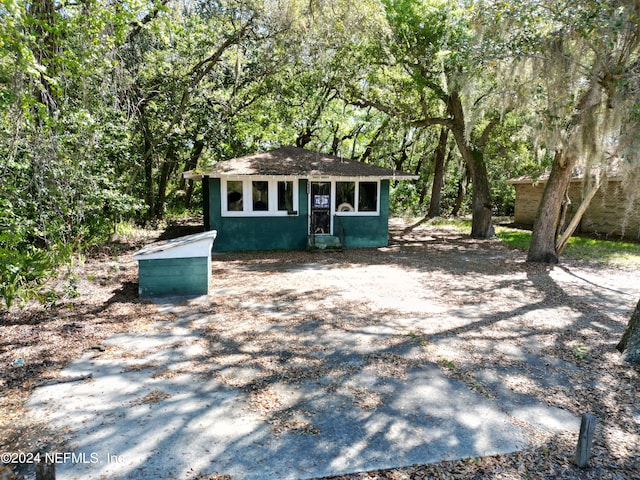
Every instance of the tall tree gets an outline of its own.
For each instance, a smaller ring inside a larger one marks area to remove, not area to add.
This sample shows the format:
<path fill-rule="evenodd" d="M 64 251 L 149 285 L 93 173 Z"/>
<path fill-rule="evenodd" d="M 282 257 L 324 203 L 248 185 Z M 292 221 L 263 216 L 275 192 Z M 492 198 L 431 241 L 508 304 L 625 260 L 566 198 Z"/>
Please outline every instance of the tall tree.
<path fill-rule="evenodd" d="M 577 166 L 581 166 L 586 180 L 590 180 L 593 167 L 606 171 L 608 161 L 623 154 L 620 148 L 623 131 L 637 124 L 637 107 L 639 100 L 637 85 L 637 72 L 640 59 L 640 3 L 636 0 L 617 0 L 613 2 L 565 0 L 557 2 L 493 2 L 485 12 L 485 18 L 498 19 L 492 28 L 503 33 L 505 52 L 509 51 L 508 60 L 517 66 L 509 72 L 521 79 L 523 85 L 529 85 L 528 97 L 539 118 L 535 125 L 537 145 L 552 153 L 553 161 L 536 220 L 527 259 L 533 262 L 556 263 L 566 240 L 572 231 L 565 231 L 566 197 L 572 174 Z M 637 158 L 638 136 L 625 144 L 628 161 Z M 584 204 L 569 228 L 577 226 L 580 212 L 584 210 L 590 198 L 585 194 Z M 528 15 L 520 13 L 526 8 Z"/>
<path fill-rule="evenodd" d="M 7 305 L 33 286 L 61 258 L 66 258 L 73 249 L 108 231 L 112 226 L 111 219 L 135 207 L 135 201 L 119 190 L 119 164 L 128 155 L 128 146 L 121 129 L 122 117 L 118 110 L 117 88 L 112 77 L 114 45 L 141 11 L 142 3 L 121 11 L 117 5 L 98 2 L 66 3 L 38 0 L 31 2 L 5 1 L 0 8 L 0 104 L 0 213 L 0 289 Z"/>
<path fill-rule="evenodd" d="M 430 218 L 441 216 L 441 210 L 440 210 L 442 194 L 442 189 L 444 184 L 445 160 L 447 153 L 448 128 L 442 127 L 437 147 L 434 153 L 434 176 L 433 180 L 429 207 L 427 215 Z"/>
<path fill-rule="evenodd" d="M 473 185 L 472 214 L 472 237 L 487 238 L 493 236 L 491 193 L 484 150 L 491 133 L 501 119 L 496 98 L 505 98 L 505 90 L 498 90 L 497 77 L 485 73 L 486 60 L 479 48 L 475 48 L 476 40 L 470 11 L 463 5 L 439 0 L 383 0 L 390 28 L 379 51 L 381 72 L 369 78 L 363 89 L 354 93 L 361 104 L 375 107 L 392 115 L 401 116 L 417 126 L 426 127 L 437 125 L 447 128 L 451 132 L 459 151 L 467 166 Z M 371 85 L 376 79 L 381 85 Z M 382 84 L 388 85 L 385 94 Z"/>
<path fill-rule="evenodd" d="M 150 25 L 128 41 L 121 53 L 128 74 L 134 81 L 129 92 L 130 101 L 136 121 L 141 162 L 130 182 L 130 189 L 141 188 L 146 202 L 148 219 L 162 218 L 171 186 L 179 188 L 179 181 L 173 181 L 186 164 L 192 166 L 202 155 L 212 161 L 222 156 L 244 153 L 243 149 L 251 147 L 237 129 L 241 112 L 251 106 L 265 91 L 266 78 L 273 73 L 275 62 L 274 38 L 290 28 L 290 20 L 265 6 L 264 2 L 228 0 L 224 2 L 177 2 L 173 8 L 158 11 Z"/>

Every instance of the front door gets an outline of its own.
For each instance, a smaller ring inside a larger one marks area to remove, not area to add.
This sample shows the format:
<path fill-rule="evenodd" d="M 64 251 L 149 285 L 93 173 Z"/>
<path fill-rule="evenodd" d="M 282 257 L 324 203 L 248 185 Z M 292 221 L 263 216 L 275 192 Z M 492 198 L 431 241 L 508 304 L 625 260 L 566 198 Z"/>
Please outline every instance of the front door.
<path fill-rule="evenodd" d="M 331 207 L 331 182 L 311 182 L 311 187 L 310 224 L 309 228 L 310 234 L 315 234 L 320 235 L 324 234 L 331 235 L 331 217 L 330 213 Z"/>

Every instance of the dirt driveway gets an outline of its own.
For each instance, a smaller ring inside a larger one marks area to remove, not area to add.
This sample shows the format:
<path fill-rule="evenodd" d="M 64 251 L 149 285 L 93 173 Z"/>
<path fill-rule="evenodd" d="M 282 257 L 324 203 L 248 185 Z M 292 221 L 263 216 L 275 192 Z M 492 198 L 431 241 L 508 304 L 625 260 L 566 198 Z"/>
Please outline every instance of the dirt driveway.
<path fill-rule="evenodd" d="M 215 478 L 299 478 L 393 468 L 393 478 L 413 478 L 432 467 L 403 467 L 446 459 L 502 454 L 513 461 L 514 478 L 525 469 L 529 478 L 638 478 L 640 471 L 640 408 L 634 398 L 640 384 L 638 371 L 621 363 L 614 349 L 640 292 L 637 272 L 569 262 L 555 268 L 524 263 L 524 254 L 493 241 L 476 241 L 455 230 L 393 223 L 394 240 L 389 248 L 348 250 L 340 252 L 269 252 L 214 255 L 211 295 L 186 302 L 162 303 L 158 308 L 173 319 L 159 322 L 142 334 L 107 339 L 104 352 L 90 352 L 68 369 L 65 375 L 93 374 L 93 381 L 71 387 L 53 386 L 39 389 L 31 402 L 35 412 L 58 421 L 70 434 L 71 443 L 88 452 L 116 438 L 120 456 L 148 455 L 144 464 L 132 459 L 126 469 L 112 470 L 127 479 L 167 469 L 167 459 L 151 466 L 151 458 L 184 448 L 182 462 L 174 458 L 168 463 L 181 466 L 165 478 L 192 478 L 200 472 Z M 596 414 L 599 424 L 591 471 L 577 471 L 570 462 L 577 435 L 577 416 L 587 412 Z M 208 448 L 194 449 L 194 443 L 213 427 Z M 286 450 L 288 456 L 274 467 L 269 458 Z M 344 441 L 333 444 L 323 436 L 330 430 Z M 131 436 L 125 442 L 115 426 L 128 428 Z M 271 447 L 263 457 L 255 453 L 261 444 Z M 294 438 L 296 448 L 283 447 L 283 441 Z M 297 459 L 297 471 L 281 470 Z M 331 412 L 342 412 L 339 419 L 325 420 Z M 496 458 L 481 468 L 490 473 Z M 225 437 L 224 451 L 215 449 Z"/>

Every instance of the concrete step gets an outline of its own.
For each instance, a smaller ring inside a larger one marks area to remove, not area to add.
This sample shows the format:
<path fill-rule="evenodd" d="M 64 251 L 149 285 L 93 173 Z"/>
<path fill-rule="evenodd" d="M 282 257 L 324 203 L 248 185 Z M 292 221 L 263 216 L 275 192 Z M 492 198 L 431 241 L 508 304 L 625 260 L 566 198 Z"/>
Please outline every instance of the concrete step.
<path fill-rule="evenodd" d="M 328 235 L 309 235 L 308 240 L 308 246 L 313 249 L 325 250 L 326 249 L 340 249 L 343 247 L 340 240 L 338 236 Z"/>

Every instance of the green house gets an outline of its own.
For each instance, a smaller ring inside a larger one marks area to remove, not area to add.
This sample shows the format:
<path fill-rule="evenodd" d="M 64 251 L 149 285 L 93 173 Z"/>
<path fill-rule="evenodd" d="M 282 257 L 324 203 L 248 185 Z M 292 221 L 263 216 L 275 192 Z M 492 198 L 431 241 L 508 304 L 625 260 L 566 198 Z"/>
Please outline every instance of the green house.
<path fill-rule="evenodd" d="M 185 178 L 202 181 L 205 230 L 217 230 L 214 251 L 222 251 L 304 249 L 308 247 L 327 248 L 381 247 L 388 245 L 389 190 L 390 182 L 419 178 L 414 175 L 364 163 L 293 147 L 284 147 L 275 150 L 220 162 L 210 167 L 185 172 Z"/>

